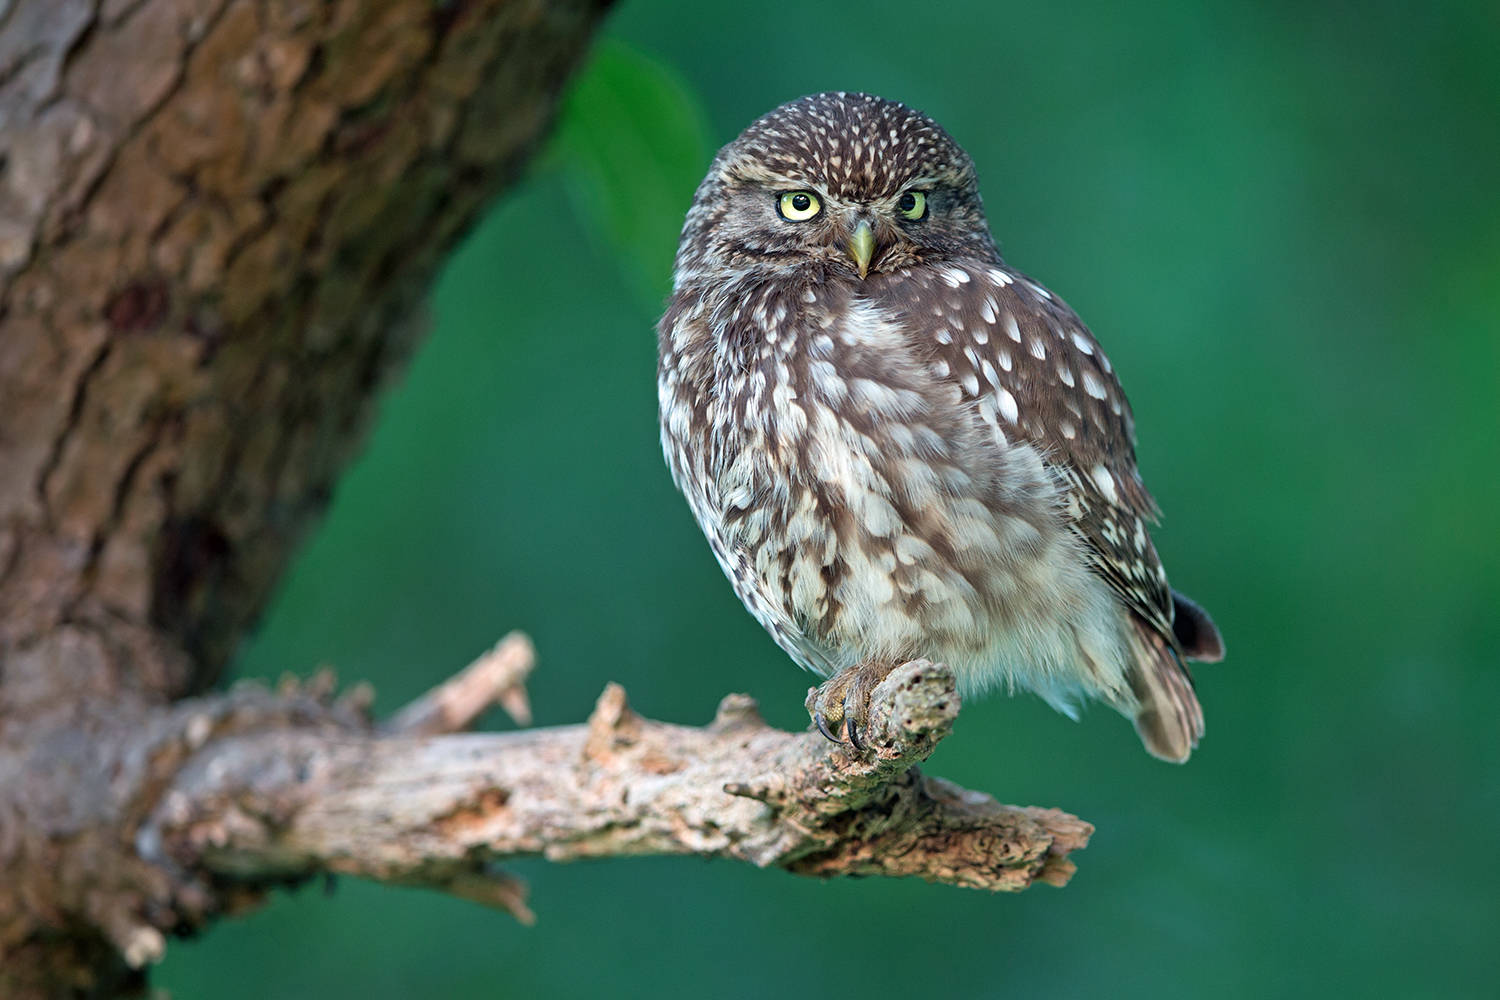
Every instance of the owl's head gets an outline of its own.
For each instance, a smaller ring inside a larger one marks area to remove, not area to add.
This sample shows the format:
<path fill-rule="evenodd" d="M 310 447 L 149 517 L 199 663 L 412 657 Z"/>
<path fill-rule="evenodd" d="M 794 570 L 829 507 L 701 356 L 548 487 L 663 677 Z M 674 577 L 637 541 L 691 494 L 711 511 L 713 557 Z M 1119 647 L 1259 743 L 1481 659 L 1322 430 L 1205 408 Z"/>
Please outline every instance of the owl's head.
<path fill-rule="evenodd" d="M 781 106 L 756 121 L 718 154 L 696 195 L 685 226 L 678 256 L 678 283 L 709 273 L 797 270 L 810 267 L 859 277 L 918 264 L 965 258 L 998 259 L 984 216 L 972 160 L 936 122 L 900 103 L 865 94 L 832 92 L 805 97 Z"/>

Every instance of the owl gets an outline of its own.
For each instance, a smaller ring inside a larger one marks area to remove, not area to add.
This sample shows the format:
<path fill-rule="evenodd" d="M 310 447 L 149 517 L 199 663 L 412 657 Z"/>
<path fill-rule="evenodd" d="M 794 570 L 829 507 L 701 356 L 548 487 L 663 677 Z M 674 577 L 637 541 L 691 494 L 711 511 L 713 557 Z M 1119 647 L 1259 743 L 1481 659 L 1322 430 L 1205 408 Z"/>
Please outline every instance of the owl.
<path fill-rule="evenodd" d="M 865 753 L 869 694 L 895 666 L 920 656 L 950 665 L 964 694 L 1000 687 L 1030 690 L 1071 718 L 1092 698 L 1131 718 L 1148 752 L 1167 761 L 1185 762 L 1203 734 L 1203 717 L 1185 661 L 1222 659 L 1223 641 L 1206 611 L 1171 588 L 1146 527 L 1159 513 L 1136 468 L 1133 415 L 1110 363 L 1090 331 L 1062 300 L 1003 261 L 985 222 L 973 162 L 940 125 L 900 103 L 860 93 L 823 93 L 793 101 L 763 116 L 717 154 L 688 212 L 675 262 L 673 294 L 659 326 L 661 439 L 671 472 L 739 598 L 791 658 L 825 679 L 807 698 L 812 721 L 825 736 Z"/>

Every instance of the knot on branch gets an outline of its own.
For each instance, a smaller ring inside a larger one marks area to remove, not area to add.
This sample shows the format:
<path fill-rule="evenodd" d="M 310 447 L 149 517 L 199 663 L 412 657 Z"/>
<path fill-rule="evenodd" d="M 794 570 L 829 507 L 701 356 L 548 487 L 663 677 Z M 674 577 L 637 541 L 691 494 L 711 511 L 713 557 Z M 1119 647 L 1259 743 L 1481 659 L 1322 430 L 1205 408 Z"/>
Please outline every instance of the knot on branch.
<path fill-rule="evenodd" d="M 616 753 L 635 744 L 641 736 L 643 719 L 630 708 L 624 688 L 613 682 L 606 686 L 587 722 L 587 738 L 582 752 L 586 761 L 605 763 L 611 761 Z"/>
<path fill-rule="evenodd" d="M 946 666 L 919 659 L 896 668 L 876 687 L 871 699 L 873 731 L 884 758 L 925 760 L 940 741 L 950 734 L 961 706 L 954 676 Z"/>
<path fill-rule="evenodd" d="M 729 694 L 722 699 L 716 711 L 714 719 L 709 728 L 717 734 L 744 727 L 763 727 L 767 724 L 759 712 L 759 703 L 753 697 L 743 694 Z"/>

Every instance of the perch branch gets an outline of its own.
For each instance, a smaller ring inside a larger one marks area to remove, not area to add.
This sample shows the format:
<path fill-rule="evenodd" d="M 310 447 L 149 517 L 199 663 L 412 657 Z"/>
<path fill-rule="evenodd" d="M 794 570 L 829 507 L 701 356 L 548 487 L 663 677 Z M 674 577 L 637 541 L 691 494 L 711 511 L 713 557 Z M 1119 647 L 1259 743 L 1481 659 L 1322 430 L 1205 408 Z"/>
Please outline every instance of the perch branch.
<path fill-rule="evenodd" d="M 495 867 L 505 857 L 537 854 L 555 861 L 608 856 L 680 854 L 727 857 L 824 878 L 839 875 L 916 876 L 930 881 L 991 890 L 1021 890 L 1037 880 L 1063 886 L 1075 869 L 1068 854 L 1086 845 L 1093 827 L 1059 810 L 1015 807 L 921 774 L 916 767 L 950 731 L 960 703 L 948 668 L 918 660 L 898 668 L 875 690 L 871 703 L 870 754 L 860 757 L 812 732 L 788 733 L 766 725 L 749 696 L 729 695 L 707 727 L 694 728 L 646 720 L 629 708 L 622 688 L 612 684 L 603 692 L 587 724 L 505 733 L 416 736 L 440 728 L 430 719 L 461 726 L 485 707 L 474 700 L 449 716 L 435 707 L 484 672 L 490 692 L 514 690 L 530 652 L 511 639 L 473 667 L 396 715 L 397 724 L 371 734 L 286 728 L 208 741 L 183 767 L 146 826 L 142 842 L 154 845 L 162 863 L 222 882 L 264 886 L 331 872 L 434 888 L 505 908 L 528 922 L 524 884 Z"/>

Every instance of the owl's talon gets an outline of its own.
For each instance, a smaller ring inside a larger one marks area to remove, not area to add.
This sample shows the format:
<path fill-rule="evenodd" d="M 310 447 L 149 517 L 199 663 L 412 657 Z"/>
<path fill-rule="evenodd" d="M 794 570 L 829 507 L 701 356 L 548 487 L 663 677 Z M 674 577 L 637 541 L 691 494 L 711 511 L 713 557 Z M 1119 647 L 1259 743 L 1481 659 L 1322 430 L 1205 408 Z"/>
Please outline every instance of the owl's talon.
<path fill-rule="evenodd" d="M 849 743 L 862 754 L 867 748 L 860 735 L 861 722 L 867 714 L 867 705 L 861 702 L 860 695 L 861 685 L 856 678 L 856 683 L 850 684 L 844 696 L 843 702 L 845 726 Z"/>
<path fill-rule="evenodd" d="M 805 704 L 816 727 L 830 741 L 847 745 L 860 754 L 869 754 L 869 699 L 875 688 L 891 671 L 892 664 L 867 662 L 839 672 L 818 687 L 810 690 Z"/>
<path fill-rule="evenodd" d="M 814 711 L 813 716 L 813 720 L 816 727 L 829 741 L 836 743 L 844 743 L 831 729 L 821 711 Z"/>

